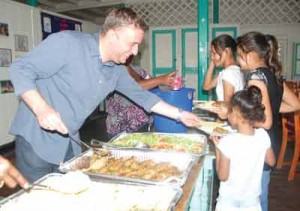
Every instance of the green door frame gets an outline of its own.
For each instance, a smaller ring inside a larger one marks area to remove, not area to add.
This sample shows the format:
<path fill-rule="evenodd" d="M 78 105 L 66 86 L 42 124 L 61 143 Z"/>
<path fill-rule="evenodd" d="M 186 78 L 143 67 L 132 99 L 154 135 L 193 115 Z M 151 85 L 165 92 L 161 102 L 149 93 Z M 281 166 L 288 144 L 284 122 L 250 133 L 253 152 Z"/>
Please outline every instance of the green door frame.
<path fill-rule="evenodd" d="M 185 28 L 181 30 L 181 38 L 182 60 L 182 75 L 184 78 L 186 74 L 189 74 L 194 73 L 195 68 L 198 68 L 198 66 L 194 67 L 187 67 L 186 64 L 186 34 L 190 33 L 194 33 L 194 32 L 198 33 L 198 32 L 197 28 Z"/>
<path fill-rule="evenodd" d="M 38 0 L 27 0 L 27 5 L 35 7 L 37 7 L 38 3 Z"/>
<path fill-rule="evenodd" d="M 165 74 L 170 72 L 176 69 L 176 30 L 165 30 L 159 29 L 161 30 L 153 30 L 152 33 L 152 62 L 153 66 L 152 68 L 154 77 L 158 74 Z M 162 34 L 169 34 L 171 35 L 172 43 L 172 66 L 170 67 L 165 67 L 161 68 L 156 66 L 156 36 Z"/>
<path fill-rule="evenodd" d="M 203 91 L 202 87 L 203 85 L 205 73 L 207 71 L 208 67 L 208 58 L 209 54 L 208 50 L 209 34 L 209 0 L 198 0 L 198 99 L 201 100 L 208 100 L 209 94 L 207 91 Z"/>

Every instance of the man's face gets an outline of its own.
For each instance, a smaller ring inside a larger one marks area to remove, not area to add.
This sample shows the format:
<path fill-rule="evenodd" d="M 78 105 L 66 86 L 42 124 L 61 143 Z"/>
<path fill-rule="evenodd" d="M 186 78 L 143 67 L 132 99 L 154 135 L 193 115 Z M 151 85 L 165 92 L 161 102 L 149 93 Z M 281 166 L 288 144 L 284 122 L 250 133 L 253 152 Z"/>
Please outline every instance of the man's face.
<path fill-rule="evenodd" d="M 126 62 L 127 58 L 131 56 L 132 55 L 137 55 L 138 51 L 139 44 L 141 43 L 144 37 L 144 31 L 138 28 L 137 28 L 133 25 L 128 25 L 130 26 L 125 26 L 114 30 L 115 40 L 114 38 L 115 42 L 113 44 L 113 48 L 111 49 L 113 52 L 113 62 L 114 62 L 118 64 L 123 64 Z"/>

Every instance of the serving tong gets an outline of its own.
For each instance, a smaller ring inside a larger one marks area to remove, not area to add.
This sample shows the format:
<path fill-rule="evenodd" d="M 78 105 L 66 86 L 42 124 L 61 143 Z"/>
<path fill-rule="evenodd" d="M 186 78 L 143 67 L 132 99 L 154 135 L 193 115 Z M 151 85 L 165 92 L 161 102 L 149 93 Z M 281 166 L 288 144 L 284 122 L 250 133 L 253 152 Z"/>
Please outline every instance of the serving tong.
<path fill-rule="evenodd" d="M 99 156 L 106 156 L 110 154 L 111 153 L 107 150 L 102 148 L 102 145 L 101 148 L 97 146 L 97 147 L 93 145 L 91 146 L 85 143 L 85 142 L 71 134 L 72 133 L 69 133 L 69 137 L 72 138 L 70 139 L 79 145 L 81 146 L 81 145 L 85 146 L 88 150 L 92 150 L 93 152 L 94 153 L 98 155 Z M 93 140 L 95 140 L 94 138 Z"/>
<path fill-rule="evenodd" d="M 24 188 L 25 191 L 29 193 L 32 190 L 36 190 L 51 191 L 59 193 L 64 194 L 76 195 L 81 193 L 87 190 L 87 188 L 85 189 L 83 189 L 75 191 L 65 191 L 54 188 L 48 185 L 46 185 L 34 183 L 35 184 L 29 184 L 28 187 Z"/>

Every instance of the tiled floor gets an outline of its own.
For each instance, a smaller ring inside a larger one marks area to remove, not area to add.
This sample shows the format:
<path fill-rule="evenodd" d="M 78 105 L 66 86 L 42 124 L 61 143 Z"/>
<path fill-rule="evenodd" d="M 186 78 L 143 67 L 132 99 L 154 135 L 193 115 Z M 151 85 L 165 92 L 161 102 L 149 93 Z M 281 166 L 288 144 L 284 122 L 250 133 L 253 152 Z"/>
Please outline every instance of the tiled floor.
<path fill-rule="evenodd" d="M 269 194 L 269 211 L 293 211 L 300 210 L 300 176 L 296 177 L 294 181 L 289 181 L 287 180 L 289 168 L 290 167 L 286 166 L 281 169 L 276 169 L 273 173 L 271 177 L 270 189 Z M 82 134 L 84 140 L 89 140 L 92 138 L 96 138 L 102 140 L 107 140 L 106 132 L 102 129 L 98 129 L 105 127 L 105 123 L 103 121 L 104 118 L 101 118 L 95 123 L 88 122 L 89 126 L 85 128 Z M 10 160 L 14 161 L 14 148 L 12 147 L 9 149 L 4 149 L 0 150 L 0 154 L 7 156 Z M 17 191 L 18 189 L 11 190 L 5 187 L 0 190 L 0 196 L 6 197 Z M 292 151 L 292 145 L 288 149 L 290 155 Z"/>

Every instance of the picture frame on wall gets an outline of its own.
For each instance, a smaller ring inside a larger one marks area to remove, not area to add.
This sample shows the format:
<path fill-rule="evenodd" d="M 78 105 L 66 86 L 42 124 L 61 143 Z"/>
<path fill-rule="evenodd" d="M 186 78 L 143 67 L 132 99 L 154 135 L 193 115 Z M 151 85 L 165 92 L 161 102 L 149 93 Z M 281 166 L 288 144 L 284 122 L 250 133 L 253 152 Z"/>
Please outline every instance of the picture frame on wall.
<path fill-rule="evenodd" d="M 1 81 L 0 82 L 0 90 L 1 94 L 13 93 L 14 92 L 14 88 L 12 82 L 9 80 L 3 80 Z"/>
<path fill-rule="evenodd" d="M 0 23 L 0 35 L 3 36 L 9 36 L 9 31 L 8 24 L 4 23 Z"/>
<path fill-rule="evenodd" d="M 295 43 L 294 46 L 295 46 L 294 53 L 294 75 L 299 76 L 300 76 L 300 43 Z"/>
<path fill-rule="evenodd" d="M 15 38 L 15 49 L 16 51 L 20 51 L 27 52 L 28 50 L 28 37 L 25 35 L 17 35 L 16 33 Z"/>
<path fill-rule="evenodd" d="M 12 53 L 11 49 L 0 48 L 0 67 L 9 67 L 10 63 L 11 65 L 12 59 Z"/>

